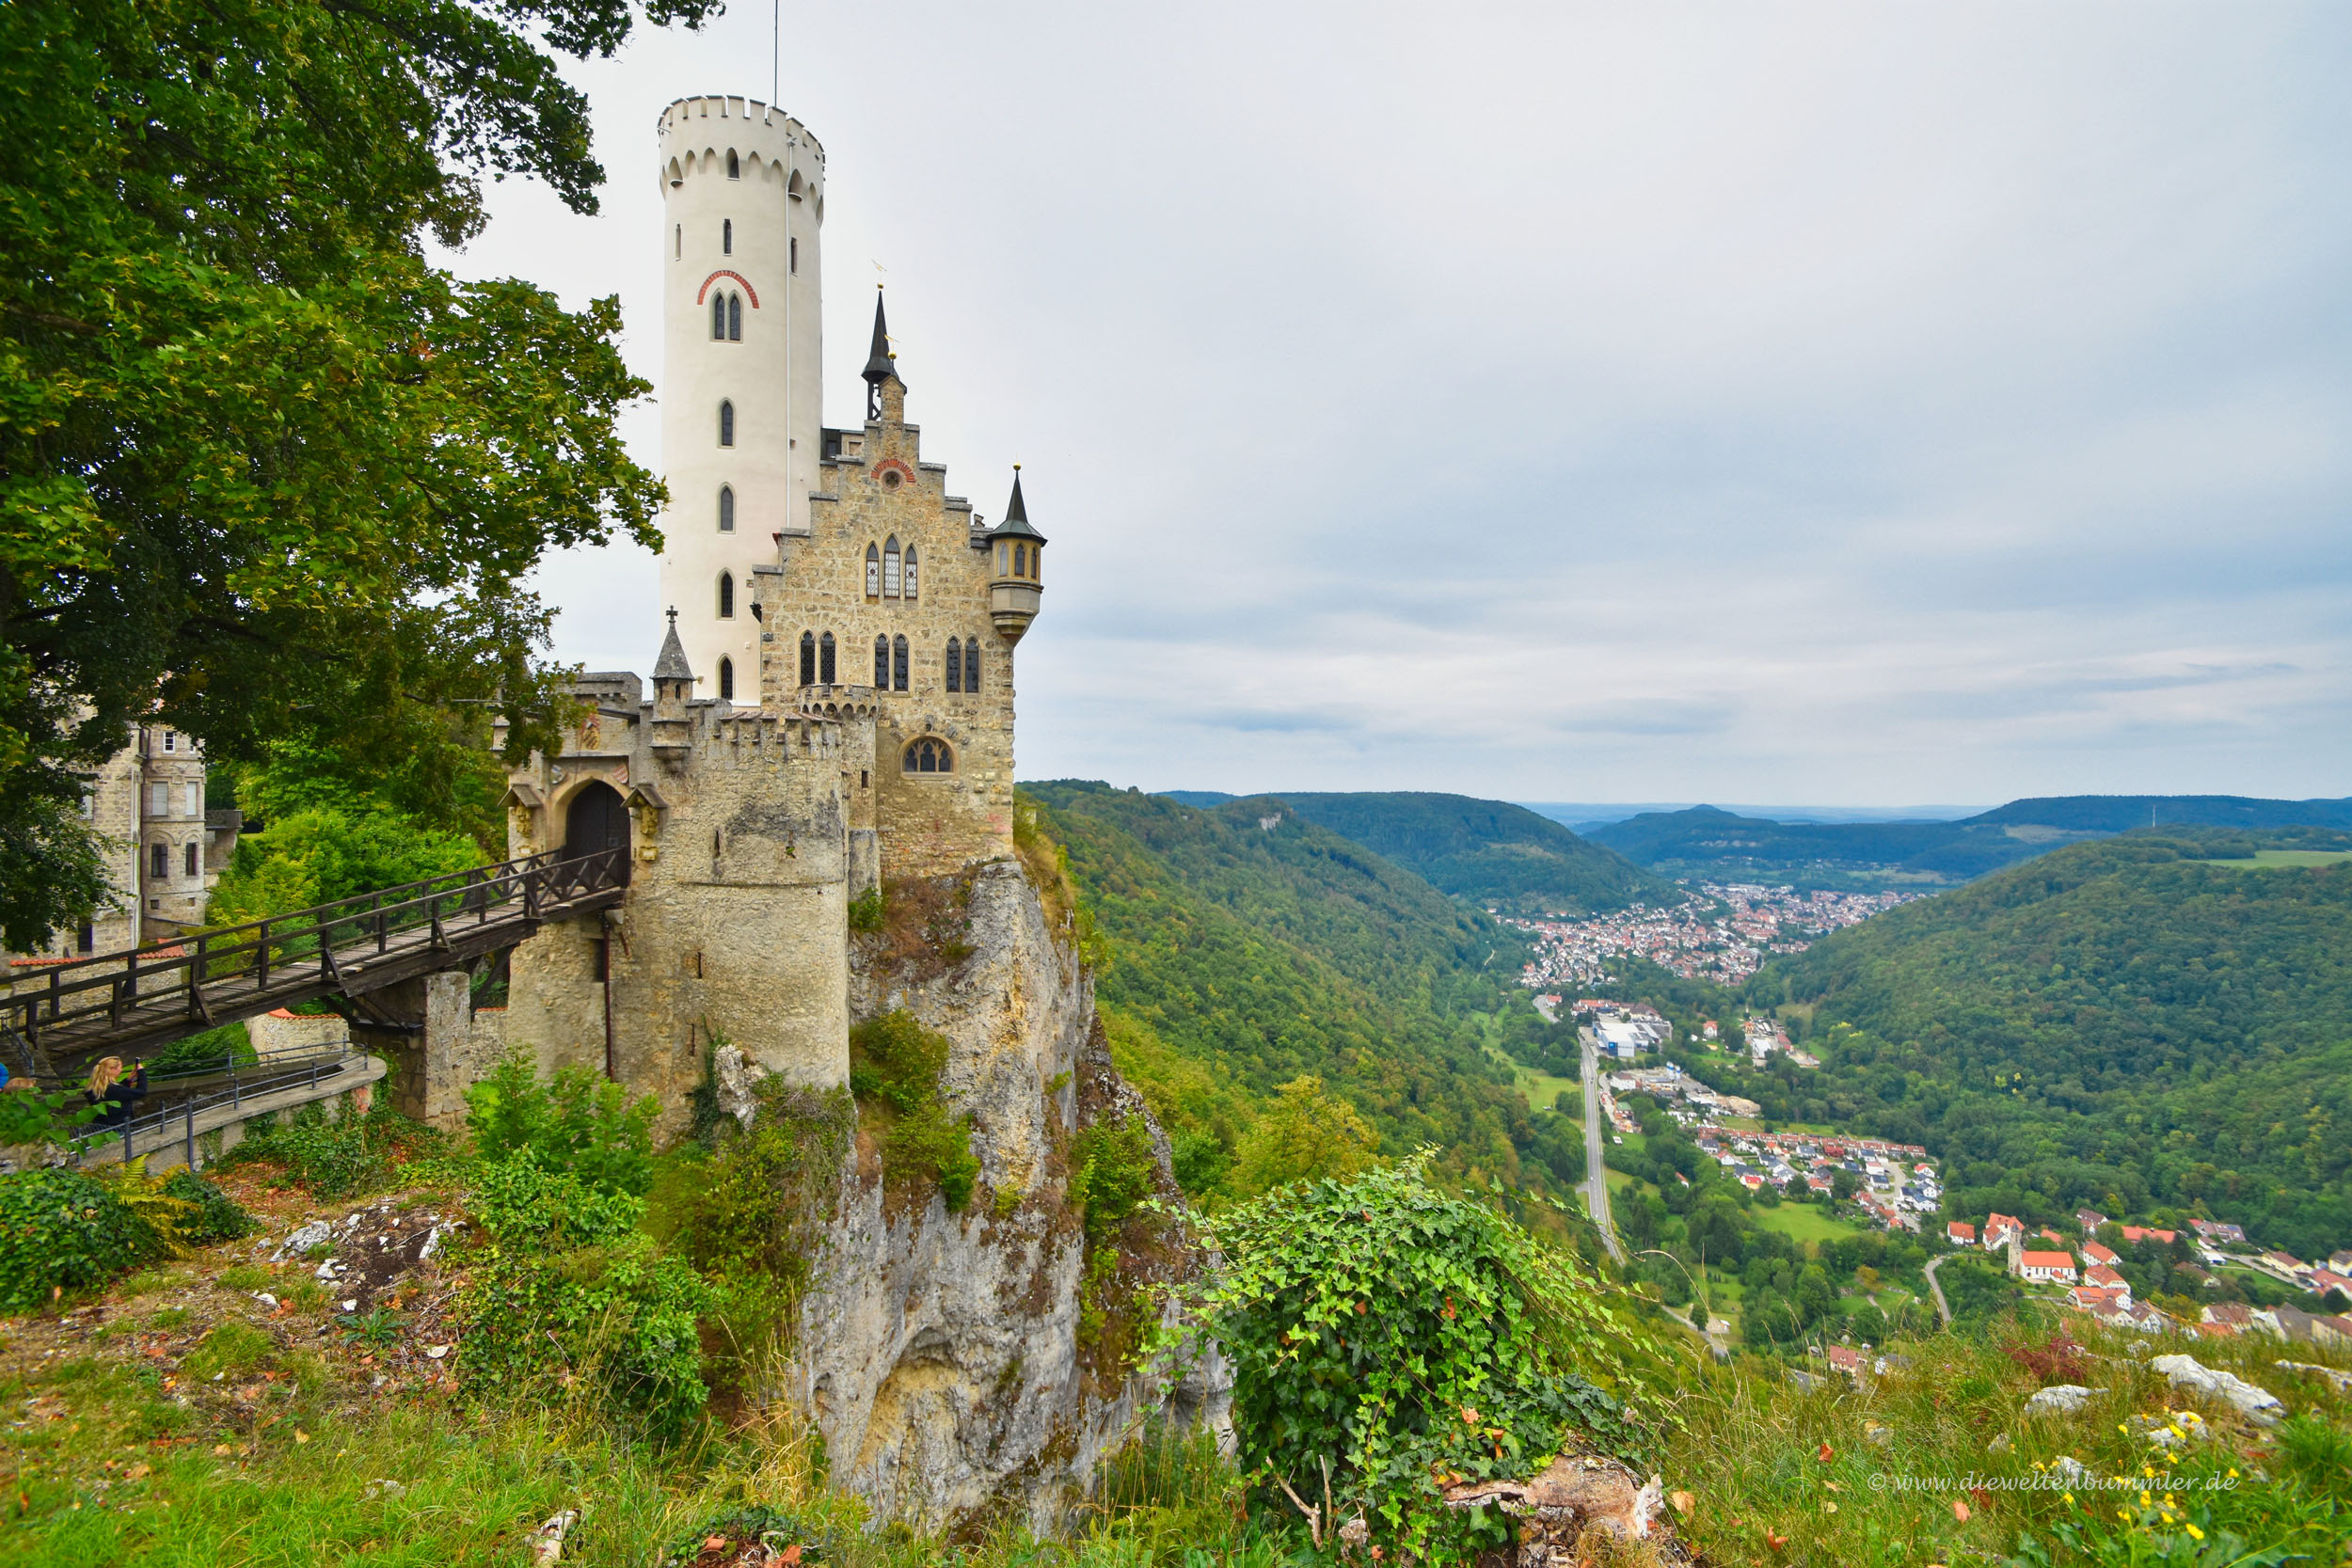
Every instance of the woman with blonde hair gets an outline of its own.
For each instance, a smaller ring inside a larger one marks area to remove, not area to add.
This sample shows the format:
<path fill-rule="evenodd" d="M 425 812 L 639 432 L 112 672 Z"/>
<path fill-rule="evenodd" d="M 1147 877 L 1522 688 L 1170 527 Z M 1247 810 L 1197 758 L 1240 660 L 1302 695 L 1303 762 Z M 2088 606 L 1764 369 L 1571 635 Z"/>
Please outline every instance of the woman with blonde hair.
<path fill-rule="evenodd" d="M 93 1065 L 85 1098 L 101 1110 L 96 1124 L 108 1127 L 117 1126 L 130 1118 L 133 1103 L 148 1093 L 147 1072 L 143 1065 L 135 1058 L 131 1069 L 133 1075 L 127 1080 L 125 1065 L 119 1056 L 107 1056 Z"/>

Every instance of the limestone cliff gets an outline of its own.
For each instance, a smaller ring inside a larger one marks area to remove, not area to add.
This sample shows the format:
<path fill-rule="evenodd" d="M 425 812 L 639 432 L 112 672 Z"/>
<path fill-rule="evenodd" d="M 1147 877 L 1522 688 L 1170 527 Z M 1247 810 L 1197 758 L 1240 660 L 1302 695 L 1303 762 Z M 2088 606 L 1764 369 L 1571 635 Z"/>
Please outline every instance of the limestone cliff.
<path fill-rule="evenodd" d="M 933 1527 L 1008 1506 L 1050 1528 L 1089 1483 L 1097 1461 L 1155 1413 L 1224 1426 L 1227 1385 L 1213 1358 L 1175 1381 L 1129 1368 L 1149 1285 L 1188 1268 L 1167 1222 L 1143 1214 L 1089 1251 L 1081 1214 L 1070 1199 L 1073 1136 L 1099 1121 L 1145 1118 L 1155 1151 L 1159 1190 L 1173 1199 L 1166 1138 L 1109 1060 L 1088 972 L 1019 863 L 996 861 L 952 879 L 893 883 L 889 926 L 853 943 L 850 1010 L 861 1021 L 901 1007 L 951 1042 L 944 1085 L 957 1112 L 969 1116 L 981 1175 L 968 1208 L 951 1213 L 938 1192 L 886 1194 L 872 1136 L 863 1132 L 804 1309 L 790 1392 L 824 1433 L 834 1482 L 867 1497 L 879 1515 Z"/>

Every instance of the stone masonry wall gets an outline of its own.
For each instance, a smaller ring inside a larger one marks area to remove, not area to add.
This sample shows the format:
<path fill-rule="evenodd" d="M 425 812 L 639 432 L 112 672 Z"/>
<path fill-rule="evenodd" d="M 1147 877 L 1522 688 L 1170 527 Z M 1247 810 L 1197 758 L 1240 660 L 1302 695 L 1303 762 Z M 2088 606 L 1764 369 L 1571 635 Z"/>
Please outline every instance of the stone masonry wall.
<path fill-rule="evenodd" d="M 873 688 L 875 639 L 904 636 L 909 641 L 909 689 L 857 690 L 875 711 L 873 782 L 883 877 L 939 875 L 1011 853 L 1013 694 L 1012 646 L 995 634 L 988 611 L 989 558 L 972 547 L 969 503 L 946 494 L 946 469 L 919 459 L 919 428 L 904 423 L 904 388 L 886 382 L 882 415 L 824 465 L 828 492 L 812 499 L 810 534 L 782 540 L 782 573 L 760 573 L 756 592 L 775 596 L 761 609 L 773 641 L 763 642 L 763 690 L 810 701 L 799 679 L 802 634 L 833 632 L 838 648 L 837 686 Z M 919 552 L 917 595 L 867 594 L 865 555 L 894 540 Z M 979 692 L 947 692 L 944 655 L 949 639 L 981 644 Z M 950 774 L 901 774 L 906 745 L 925 734 L 946 739 L 955 754 Z"/>

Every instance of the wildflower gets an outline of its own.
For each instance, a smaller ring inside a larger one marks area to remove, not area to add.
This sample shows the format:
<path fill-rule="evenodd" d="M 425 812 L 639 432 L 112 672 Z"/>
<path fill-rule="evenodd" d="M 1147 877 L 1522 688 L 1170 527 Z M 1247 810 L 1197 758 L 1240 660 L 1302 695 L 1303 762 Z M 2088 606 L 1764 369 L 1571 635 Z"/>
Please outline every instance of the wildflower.
<path fill-rule="evenodd" d="M 2194 1540 L 2201 1541 L 2204 1539 L 2203 1532 L 2195 1524 L 2191 1523 L 2185 1526 L 2186 1531 Z"/>
<path fill-rule="evenodd" d="M 2076 1502 L 2074 1494 L 2070 1491 L 2062 1494 L 2062 1500 L 2069 1505 L 2073 1505 Z"/>

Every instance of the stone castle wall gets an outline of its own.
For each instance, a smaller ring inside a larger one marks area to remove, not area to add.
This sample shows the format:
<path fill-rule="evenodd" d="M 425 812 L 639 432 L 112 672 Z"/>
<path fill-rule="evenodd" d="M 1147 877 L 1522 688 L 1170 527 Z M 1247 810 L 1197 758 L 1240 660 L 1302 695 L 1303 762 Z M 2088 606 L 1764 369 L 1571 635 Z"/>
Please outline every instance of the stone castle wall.
<path fill-rule="evenodd" d="M 843 438 L 841 453 L 826 461 L 827 492 L 812 499 L 810 535 L 782 541 L 782 570 L 756 578 L 765 626 L 763 690 L 800 692 L 801 637 L 832 632 L 838 647 L 837 685 L 859 690 L 860 706 L 873 712 L 873 823 L 880 831 L 881 873 L 886 878 L 946 875 L 971 863 L 1011 855 L 1014 705 L 1012 647 L 994 632 L 988 608 L 989 555 L 973 547 L 970 503 L 946 494 L 945 468 L 920 461 L 919 428 L 904 423 L 904 388 L 894 380 L 884 384 L 882 419 Z M 917 594 L 866 594 L 866 547 L 883 548 L 893 540 L 918 552 Z M 980 691 L 948 691 L 944 659 L 948 641 L 980 644 Z M 909 646 L 908 690 L 876 685 L 875 638 L 906 638 Z M 927 735 L 947 742 L 955 760 L 950 773 L 908 773 L 903 767 L 907 745 Z M 802 691 L 803 703 L 822 702 L 826 694 Z"/>
<path fill-rule="evenodd" d="M 517 810 L 513 853 L 560 847 L 569 804 L 593 782 L 609 784 L 632 802 L 632 883 L 622 906 L 596 916 L 551 924 L 515 951 L 504 1038 L 533 1051 L 544 1070 L 570 1064 L 602 1070 L 609 1035 L 615 1075 L 632 1090 L 660 1097 L 667 1123 L 680 1122 L 714 1037 L 729 1040 L 768 1069 L 802 1085 L 834 1085 L 848 1081 L 847 943 L 850 796 L 844 768 L 860 754 L 837 721 L 731 711 L 720 704 L 694 704 L 679 721 L 599 715 L 596 752 L 571 748 L 552 765 L 537 761 L 544 805 Z M 661 756 L 662 741 L 682 742 L 676 757 Z"/>

